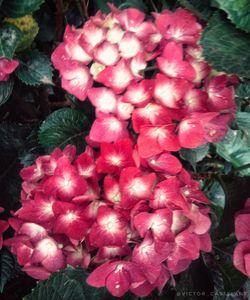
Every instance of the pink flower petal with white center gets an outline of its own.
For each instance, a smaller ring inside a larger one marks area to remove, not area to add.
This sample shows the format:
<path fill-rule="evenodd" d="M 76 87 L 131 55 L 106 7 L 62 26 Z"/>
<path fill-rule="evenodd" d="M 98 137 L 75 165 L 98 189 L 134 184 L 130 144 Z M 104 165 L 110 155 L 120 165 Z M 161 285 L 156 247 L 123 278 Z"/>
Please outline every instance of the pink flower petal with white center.
<path fill-rule="evenodd" d="M 44 280 L 48 279 L 51 273 L 43 267 L 30 266 L 26 266 L 21 269 L 31 277 L 38 280 Z"/>
<path fill-rule="evenodd" d="M 162 248 L 160 252 L 156 252 L 155 245 L 154 241 L 149 232 L 148 233 L 144 239 L 140 244 L 137 244 L 133 250 L 132 257 L 132 261 L 139 265 L 144 274 L 147 278 L 150 283 L 153 284 L 158 278 L 161 272 L 161 265 L 160 265 L 168 256 L 171 249 L 171 247 L 169 247 L 166 243 L 166 247 Z"/>
<path fill-rule="evenodd" d="M 232 84 L 230 84 L 230 78 L 226 75 L 221 75 L 215 77 L 210 80 L 208 84 L 206 89 L 209 97 L 208 101 L 209 109 L 212 111 L 217 111 L 228 112 L 235 109 L 235 104 L 234 99 L 235 93 L 234 88 Z"/>
<path fill-rule="evenodd" d="M 120 26 L 121 25 L 115 24 L 114 26 L 107 31 L 106 37 L 107 41 L 108 41 L 113 44 L 118 44 L 121 40 L 122 39 L 125 32 L 124 32 Z"/>
<path fill-rule="evenodd" d="M 120 270 L 118 266 L 115 271 L 110 274 L 106 277 L 106 282 L 105 284 L 108 290 L 112 295 L 116 297 L 120 297 L 122 296 L 129 290 L 131 279 L 128 271 L 123 269 Z"/>
<path fill-rule="evenodd" d="M 82 176 L 78 175 L 76 168 L 70 164 L 68 159 L 64 156 L 58 160 L 57 165 L 54 176 L 49 178 L 43 182 L 44 190 L 45 194 L 49 195 L 53 195 L 57 196 L 66 201 L 71 199 L 71 198 L 85 193 L 87 186 L 85 179 Z"/>
<path fill-rule="evenodd" d="M 161 33 L 166 39 L 170 39 L 186 44 L 195 44 L 199 38 L 201 33 L 202 27 L 197 21 L 195 17 L 188 11 L 184 9 L 177 9 L 174 13 L 166 10 L 159 14 L 153 14 L 156 18 L 156 25 Z"/>
<path fill-rule="evenodd" d="M 203 214 L 200 210 L 198 206 L 194 204 L 192 204 L 191 209 L 189 212 L 185 213 L 185 214 L 188 218 L 192 220 L 192 228 L 193 232 L 200 235 L 208 232 L 211 226 L 211 221 L 208 215 Z"/>
<path fill-rule="evenodd" d="M 121 41 L 119 43 L 119 48 L 121 57 L 128 59 L 133 57 L 137 55 L 142 49 L 142 45 L 141 43 L 136 36 L 136 35 L 130 32 L 126 32 L 123 37 Z"/>
<path fill-rule="evenodd" d="M 89 266 L 90 260 L 91 259 L 90 254 L 86 251 L 85 247 L 84 249 L 81 245 L 76 247 L 70 246 L 66 246 L 64 249 L 64 253 L 66 256 L 66 264 L 75 267 L 79 266 L 85 268 L 86 268 Z"/>
<path fill-rule="evenodd" d="M 84 24 L 82 32 L 83 34 L 83 38 L 84 42 L 91 48 L 88 50 L 92 50 L 95 47 L 100 44 L 104 41 L 106 32 L 105 31 L 104 29 L 97 26 L 90 20 L 89 20 Z"/>
<path fill-rule="evenodd" d="M 201 121 L 202 120 L 189 118 L 182 120 L 178 127 L 178 134 L 179 140 L 181 147 L 188 148 L 195 148 L 202 145 L 206 143 L 204 129 L 201 123 Z"/>
<path fill-rule="evenodd" d="M 34 223 L 24 223 L 20 228 L 18 231 L 18 234 L 23 235 L 27 235 L 30 239 L 31 242 L 36 242 L 42 239 L 47 237 L 48 235 L 48 234 L 44 227 L 41 226 Z"/>
<path fill-rule="evenodd" d="M 85 151 L 85 152 L 79 155 L 76 160 L 75 163 L 78 173 L 85 178 L 90 178 L 95 176 L 96 174 L 95 168 L 96 168 L 95 162 L 93 157 L 91 156 Z"/>
<path fill-rule="evenodd" d="M 187 208 L 187 204 L 186 200 L 182 197 L 179 191 L 179 182 L 176 176 L 173 176 L 157 184 L 154 191 L 154 195 L 150 201 L 150 207 L 154 208 L 154 209 L 170 207 L 168 208 Z"/>
<path fill-rule="evenodd" d="M 203 61 L 196 61 L 198 60 L 188 58 L 189 63 L 191 64 L 194 69 L 196 74 L 194 80 L 192 82 L 198 85 L 200 85 L 201 81 L 206 78 L 209 74 L 211 70 L 211 68 L 207 62 Z"/>
<path fill-rule="evenodd" d="M 20 265 L 25 265 L 29 263 L 33 252 L 33 248 L 29 246 L 22 243 L 21 243 L 17 246 L 16 257 L 17 255 L 17 260 Z"/>
<path fill-rule="evenodd" d="M 103 113 L 103 115 L 96 119 L 93 124 L 91 128 L 89 137 L 92 141 L 100 143 L 105 142 L 109 143 L 114 142 L 120 139 L 127 138 L 128 136 L 127 125 L 128 123 L 124 121 L 119 121 L 115 116 L 109 115 L 104 115 Z"/>
<path fill-rule="evenodd" d="M 92 221 L 95 221 L 98 211 L 99 207 L 108 205 L 104 202 L 99 200 L 93 200 L 93 201 L 89 203 L 87 207 L 84 209 L 83 213 L 86 219 L 88 219 Z"/>
<path fill-rule="evenodd" d="M 149 124 L 156 125 L 165 125 L 169 123 L 171 123 L 171 119 L 170 114 L 167 108 L 165 108 L 161 105 L 153 103 L 149 103 L 144 107 L 135 109 L 132 115 L 132 120 L 133 128 L 138 134 L 141 126 L 146 125 L 151 125 Z"/>
<path fill-rule="evenodd" d="M 121 197 L 121 193 L 119 184 L 117 179 L 111 176 L 105 176 L 104 181 L 104 189 L 105 199 L 109 201 L 115 205 L 120 205 Z"/>
<path fill-rule="evenodd" d="M 183 50 L 182 45 L 178 44 L 174 42 L 169 42 L 165 47 L 163 51 L 162 57 L 157 58 L 157 63 L 160 70 L 166 75 L 171 77 L 182 78 L 186 79 L 190 81 L 194 80 L 195 78 L 195 71 L 191 64 L 188 62 L 183 60 Z"/>
<path fill-rule="evenodd" d="M 116 114 L 120 121 L 121 120 L 126 120 L 131 119 L 131 116 L 134 109 L 134 106 L 132 104 L 123 102 L 123 97 L 119 97 L 117 104 L 116 113 Z"/>
<path fill-rule="evenodd" d="M 101 143 L 101 153 L 100 157 L 96 160 L 97 166 L 97 172 L 102 173 L 119 173 L 122 169 L 123 168 L 131 166 L 134 166 L 134 162 L 132 158 L 133 145 L 131 140 L 129 139 L 122 139 L 124 140 L 119 140 L 113 144 L 105 143 Z"/>
<path fill-rule="evenodd" d="M 69 66 L 69 64 L 65 67 L 66 68 L 61 70 L 62 80 L 62 86 L 64 89 L 78 98 L 82 101 L 86 99 L 87 91 L 92 85 L 93 80 L 92 82 L 88 68 L 80 64 L 71 62 Z"/>
<path fill-rule="evenodd" d="M 43 178 L 44 174 L 43 171 L 39 165 L 38 167 L 35 163 L 34 165 L 23 168 L 20 172 L 20 175 L 24 181 L 32 182 L 36 182 Z"/>
<path fill-rule="evenodd" d="M 127 245 L 122 245 L 124 246 L 115 247 L 117 246 L 110 247 L 106 246 L 106 247 L 99 248 L 97 255 L 98 259 L 103 259 L 112 258 L 120 256 L 127 256 L 131 254 L 131 250 L 129 246 Z"/>
<path fill-rule="evenodd" d="M 30 201 L 26 203 L 24 203 L 22 207 L 15 213 L 19 218 L 25 221 L 33 222 L 35 223 L 48 225 L 45 223 L 52 221 L 54 217 L 53 208 L 52 210 L 53 202 L 56 201 L 52 198 L 48 200 L 44 196 L 45 200 L 41 199 Z"/>
<path fill-rule="evenodd" d="M 90 88 L 88 91 L 88 97 L 92 104 L 96 107 L 98 111 L 100 111 L 104 113 L 114 113 L 116 110 L 117 101 L 117 97 L 116 96 L 112 90 L 104 87 L 100 87 L 96 88 Z"/>
<path fill-rule="evenodd" d="M 182 165 L 180 161 L 174 156 L 169 153 L 163 153 L 158 156 L 154 156 L 147 159 L 148 164 L 154 171 L 159 172 L 163 172 L 172 175 L 174 175 L 180 172 L 182 168 Z"/>
<path fill-rule="evenodd" d="M 175 125 L 172 124 L 164 126 L 157 126 L 145 125 L 140 128 L 140 134 L 138 140 L 138 149 L 139 155 L 143 158 L 147 158 L 161 153 L 165 150 L 166 151 L 179 151 L 180 147 L 177 136 L 174 132 Z M 148 145 L 152 145 L 149 148 Z"/>
<path fill-rule="evenodd" d="M 186 112 L 190 113 L 195 112 L 203 112 L 207 111 L 206 103 L 208 98 L 208 94 L 204 91 L 197 89 L 192 89 L 194 88 L 190 89 L 189 89 L 184 96 L 183 100 L 184 104 L 184 108 Z"/>
<path fill-rule="evenodd" d="M 129 86 L 126 92 L 123 97 L 123 101 L 126 102 L 130 103 L 138 107 L 143 107 L 151 100 L 153 91 L 153 86 L 154 82 L 153 80 L 149 80 L 145 79 L 138 83 L 136 82 L 132 82 Z"/>
<path fill-rule="evenodd" d="M 75 60 L 82 63 L 87 64 L 91 62 L 92 61 L 92 57 L 88 55 L 85 51 L 77 41 L 73 41 L 71 42 L 67 42 L 65 45 L 65 50 L 68 55 L 71 58 L 69 59 Z"/>
<path fill-rule="evenodd" d="M 117 261 L 109 261 L 105 263 L 98 267 L 93 271 L 91 273 L 88 277 L 86 281 L 88 284 L 92 286 L 97 288 L 104 287 L 105 285 L 107 276 L 113 272 L 116 269 L 117 265 Z"/>
<path fill-rule="evenodd" d="M 250 241 L 240 241 L 236 246 L 234 250 L 233 259 L 233 263 L 235 267 L 236 268 L 241 272 L 247 276 L 249 277 L 250 273 L 249 263 L 250 257 Z"/>
<path fill-rule="evenodd" d="M 120 60 L 115 66 L 109 66 L 107 67 L 102 71 L 97 74 L 95 78 L 96 81 L 103 84 L 107 87 L 111 87 L 114 92 L 119 94 L 120 93 L 124 91 L 124 90 L 129 84 L 132 81 L 133 77 L 128 67 L 126 62 L 124 60 Z"/>
<path fill-rule="evenodd" d="M 133 76 L 137 79 L 142 79 L 143 77 L 141 73 L 145 69 L 147 65 L 145 57 L 145 53 L 141 52 L 140 52 L 130 60 L 130 65 L 129 63 L 130 69 L 130 70 Z"/>
<path fill-rule="evenodd" d="M 68 203 L 59 201 L 55 201 L 53 205 L 53 210 L 55 214 L 56 220 L 53 229 L 54 233 L 61 233 L 66 235 L 70 238 L 78 240 L 83 240 L 88 230 L 92 223 L 91 221 L 86 218 L 83 208 L 78 205 L 72 203 Z"/>
<path fill-rule="evenodd" d="M 157 74 L 156 77 L 155 83 L 154 92 L 153 94 L 155 99 L 161 104 L 167 107 L 171 108 L 176 109 L 180 108 L 181 104 L 181 101 L 189 85 L 189 84 L 186 80 L 178 78 L 173 78 L 165 77 L 167 76 L 161 74 Z"/>
<path fill-rule="evenodd" d="M 94 51 L 94 59 L 101 64 L 108 66 L 111 66 L 117 63 L 120 58 L 119 52 L 118 50 L 118 46 L 107 41 L 104 41 L 102 44 L 97 47 Z"/>
<path fill-rule="evenodd" d="M 134 225 L 136 229 L 139 233 L 141 237 L 145 237 L 148 231 L 151 230 L 153 235 L 154 239 L 158 239 L 164 241 L 171 240 L 172 238 L 171 228 L 172 220 L 172 213 L 170 210 L 166 209 L 159 209 L 161 210 L 157 210 L 153 213 L 142 212 L 134 217 Z"/>
<path fill-rule="evenodd" d="M 145 14 L 139 10 L 135 8 L 128 8 L 121 11 L 119 10 L 115 11 L 111 8 L 114 14 L 114 17 L 118 20 L 122 27 L 128 31 L 135 32 L 137 31 L 138 27 L 143 21 L 145 17 Z"/>
<path fill-rule="evenodd" d="M 113 209 L 106 207 L 100 207 L 98 210 L 97 219 L 96 223 L 92 227 L 89 235 L 90 243 L 91 245 L 99 247 L 108 246 L 121 246 L 126 243 L 127 235 L 127 224 L 123 216 L 118 212 Z"/>
<path fill-rule="evenodd" d="M 121 206 L 125 208 L 129 208 L 133 207 L 135 203 L 142 199 L 146 199 L 150 197 L 155 184 L 156 177 L 155 173 L 144 174 L 138 169 L 134 167 L 129 167 L 122 170 L 120 177 L 120 181 L 119 181 L 122 193 L 122 197 Z"/>

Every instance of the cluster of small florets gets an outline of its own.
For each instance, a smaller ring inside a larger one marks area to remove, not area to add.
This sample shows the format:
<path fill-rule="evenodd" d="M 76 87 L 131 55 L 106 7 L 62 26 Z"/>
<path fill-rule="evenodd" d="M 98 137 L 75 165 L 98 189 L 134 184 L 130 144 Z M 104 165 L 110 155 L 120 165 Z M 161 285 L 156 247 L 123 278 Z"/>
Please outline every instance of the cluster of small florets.
<path fill-rule="evenodd" d="M 96 118 L 89 135 L 89 140 L 97 145 L 102 142 L 112 142 L 128 136 L 127 124 L 131 121 L 133 130 L 139 134 L 138 144 L 140 155 L 147 157 L 152 154 L 156 154 L 155 149 L 170 151 L 178 151 L 180 147 L 191 148 L 197 147 L 208 142 L 217 142 L 225 136 L 227 129 L 227 124 L 231 121 L 235 110 L 234 95 L 234 86 L 237 82 L 236 76 L 230 76 L 213 72 L 208 64 L 202 57 L 202 49 L 198 42 L 203 28 L 191 13 L 183 9 L 179 9 L 174 12 L 165 10 L 161 13 L 153 13 L 152 19 L 146 19 L 145 14 L 135 8 L 129 8 L 121 11 L 111 5 L 111 14 L 98 13 L 87 21 L 82 28 L 67 27 L 64 36 L 64 41 L 57 47 L 52 55 L 52 60 L 55 68 L 59 70 L 62 80 L 62 87 L 81 100 L 89 99 L 96 109 Z M 145 143 L 153 145 L 152 150 L 144 148 Z"/>
<path fill-rule="evenodd" d="M 235 248 L 234 251 L 233 259 L 234 265 L 237 269 L 247 276 L 250 277 L 250 230 L 249 226 L 250 218 L 250 198 L 245 202 L 245 207 L 236 214 L 235 221 L 235 234 L 238 241 L 238 243 Z"/>
<path fill-rule="evenodd" d="M 34 165 L 22 169 L 21 174 L 23 180 L 21 198 L 22 206 L 9 221 L 15 232 L 15 236 L 4 243 L 10 246 L 23 270 L 36 279 L 46 279 L 50 274 L 68 265 L 79 266 L 93 270 L 86 282 L 95 287 L 106 286 L 112 295 L 121 296 L 129 291 L 141 297 L 150 294 L 156 287 L 160 292 L 169 279 L 186 269 L 192 261 L 198 258 L 201 250 L 211 251 L 211 241 L 208 232 L 211 223 L 207 206 L 208 201 L 200 189 L 197 181 L 193 180 L 176 157 L 167 152 L 145 159 L 140 157 L 136 145 L 127 137 L 114 143 L 101 143 L 99 152 L 89 146 L 77 157 L 75 146 L 68 146 L 62 151 L 56 148 L 51 155 L 42 156 L 37 159 Z"/>

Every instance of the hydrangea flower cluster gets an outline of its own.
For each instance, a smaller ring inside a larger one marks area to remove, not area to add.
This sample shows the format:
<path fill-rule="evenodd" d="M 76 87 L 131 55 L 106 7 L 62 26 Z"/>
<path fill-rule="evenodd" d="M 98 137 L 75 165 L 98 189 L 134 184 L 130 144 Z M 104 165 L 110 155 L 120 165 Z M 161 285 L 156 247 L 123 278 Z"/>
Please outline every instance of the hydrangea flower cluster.
<path fill-rule="evenodd" d="M 120 297 L 129 291 L 141 297 L 149 295 L 156 287 L 160 292 L 170 278 L 186 269 L 192 261 L 198 258 L 201 250 L 211 251 L 211 240 L 208 232 L 211 224 L 207 199 L 199 188 L 199 183 L 192 178 L 175 156 L 167 152 L 148 158 L 143 158 L 139 154 L 137 145 L 128 137 L 113 143 L 101 143 L 98 152 L 88 145 L 84 153 L 77 156 L 75 147 L 70 145 L 63 150 L 55 149 L 51 155 L 40 156 L 33 165 L 20 170 L 23 181 L 21 197 L 22 206 L 9 221 L 15 232 L 15 236 L 5 241 L 5 244 L 10 246 L 23 270 L 36 279 L 45 279 L 52 273 L 68 265 L 93 269 L 86 282 L 95 287 L 106 286 L 112 295 Z"/>
<path fill-rule="evenodd" d="M 238 241 L 239 242 L 235 248 L 233 258 L 234 266 L 240 271 L 247 276 L 250 277 L 250 231 L 249 227 L 250 217 L 250 197 L 246 202 L 244 208 L 238 212 L 235 218 L 235 234 Z"/>
<path fill-rule="evenodd" d="M 13 72 L 14 72 L 17 67 L 18 67 L 19 63 L 17 60 L 10 60 L 6 58 L 2 57 L 0 59 L 0 81 L 7 81 L 9 79 L 9 75 Z"/>
<path fill-rule="evenodd" d="M 129 8 L 121 11 L 110 4 L 111 14 L 98 13 L 87 21 L 82 28 L 77 29 L 73 27 L 67 26 L 64 36 L 64 40 L 55 50 L 52 55 L 52 62 L 59 71 L 62 79 L 62 87 L 67 91 L 83 101 L 88 97 L 96 109 L 96 118 L 89 135 L 89 139 L 94 145 L 98 145 L 102 142 L 112 142 L 128 137 L 128 122 L 131 121 L 133 130 L 139 134 L 138 147 L 140 155 L 145 158 L 158 154 L 161 150 L 172 151 L 178 151 L 181 147 L 188 148 L 194 148 L 209 142 L 217 142 L 225 136 L 228 122 L 230 122 L 235 111 L 234 94 L 234 86 L 237 82 L 237 77 L 213 72 L 208 64 L 202 57 L 202 49 L 198 42 L 203 28 L 191 13 L 183 9 L 179 9 L 174 12 L 165 9 L 162 13 L 153 13 L 153 18 L 146 19 L 145 14 L 134 8 Z M 151 150 L 144 145 L 151 143 Z"/>

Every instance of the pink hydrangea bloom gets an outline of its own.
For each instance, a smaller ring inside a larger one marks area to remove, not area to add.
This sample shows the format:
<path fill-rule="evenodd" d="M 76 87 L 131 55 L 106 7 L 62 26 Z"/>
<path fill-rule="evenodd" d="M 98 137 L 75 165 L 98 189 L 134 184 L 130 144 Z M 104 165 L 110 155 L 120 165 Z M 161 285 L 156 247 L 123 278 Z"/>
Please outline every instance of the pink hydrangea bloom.
<path fill-rule="evenodd" d="M 16 68 L 18 67 L 19 63 L 17 60 L 10 60 L 6 58 L 2 57 L 0 59 L 0 81 L 4 81 L 8 80 L 10 74 L 15 71 Z"/>

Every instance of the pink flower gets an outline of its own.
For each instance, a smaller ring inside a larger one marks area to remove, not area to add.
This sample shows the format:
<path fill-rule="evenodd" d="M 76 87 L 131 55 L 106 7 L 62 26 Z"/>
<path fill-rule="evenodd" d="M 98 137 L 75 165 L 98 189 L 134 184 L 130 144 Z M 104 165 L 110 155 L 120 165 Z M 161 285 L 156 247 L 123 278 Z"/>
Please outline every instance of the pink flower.
<path fill-rule="evenodd" d="M 0 220 L 0 249 L 2 248 L 3 240 L 2 234 L 7 230 L 9 226 L 8 224 L 9 223 L 3 220 Z M 0 213 L 4 211 L 4 210 L 1 206 L 0 209 Z"/>
<path fill-rule="evenodd" d="M 8 80 L 10 74 L 15 71 L 16 68 L 18 67 L 19 63 L 17 60 L 9 60 L 3 57 L 1 57 L 0 60 L 0 81 L 4 81 Z"/>

